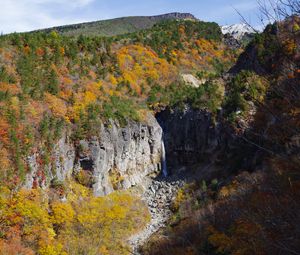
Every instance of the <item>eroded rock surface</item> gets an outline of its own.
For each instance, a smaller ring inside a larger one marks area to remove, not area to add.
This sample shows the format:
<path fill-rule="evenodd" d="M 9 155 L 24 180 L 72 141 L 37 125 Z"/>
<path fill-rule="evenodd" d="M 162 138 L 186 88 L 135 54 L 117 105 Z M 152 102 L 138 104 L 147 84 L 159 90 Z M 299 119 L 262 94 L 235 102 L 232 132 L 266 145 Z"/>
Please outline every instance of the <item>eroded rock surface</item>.
<path fill-rule="evenodd" d="M 145 177 L 151 175 L 156 176 L 161 170 L 161 156 L 162 130 L 154 116 L 149 114 L 147 117 L 147 123 L 129 122 L 124 128 L 116 121 L 112 121 L 99 127 L 99 135 L 87 140 L 82 140 L 79 144 L 75 145 L 70 140 L 69 136 L 66 133 L 55 146 L 52 157 L 52 161 L 42 172 L 39 163 L 40 153 L 35 154 L 28 158 L 28 163 L 30 167 L 31 171 L 26 177 L 25 188 L 31 188 L 36 185 L 43 187 L 50 183 L 54 179 L 62 181 L 69 177 L 80 170 L 87 171 L 93 176 L 93 189 L 96 196 L 102 196 L 110 193 L 115 189 L 126 189 L 130 187 L 141 183 Z"/>
<path fill-rule="evenodd" d="M 186 84 L 192 87 L 198 88 L 199 87 L 204 84 L 205 84 L 206 80 L 207 79 L 199 79 L 194 76 L 195 75 L 189 74 L 182 74 L 182 78 L 185 83 Z"/>
<path fill-rule="evenodd" d="M 157 175 L 161 169 L 161 152 L 162 130 L 153 115 L 149 116 L 147 124 L 132 122 L 122 128 L 117 122 L 111 121 L 109 125 L 101 125 L 100 130 L 100 135 L 91 139 L 87 144 L 86 153 L 80 160 L 82 165 L 82 159 L 92 162 L 90 170 L 93 172 L 95 183 L 93 187 L 95 195 L 105 195 L 113 191 L 113 184 L 118 189 L 126 189 L 130 187 L 141 183 L 146 176 L 153 175 Z M 114 184 L 110 181 L 114 178 Z"/>
<path fill-rule="evenodd" d="M 35 153 L 26 159 L 29 165 L 30 171 L 26 176 L 24 187 L 30 189 L 35 186 L 46 187 L 51 181 L 55 179 L 60 182 L 63 182 L 65 179 L 70 177 L 76 167 L 75 162 L 76 149 L 69 136 L 67 133 L 64 133 L 61 138 L 57 143 L 54 148 L 53 153 L 50 164 L 44 166 L 41 164 L 41 160 L 43 152 L 41 151 Z"/>

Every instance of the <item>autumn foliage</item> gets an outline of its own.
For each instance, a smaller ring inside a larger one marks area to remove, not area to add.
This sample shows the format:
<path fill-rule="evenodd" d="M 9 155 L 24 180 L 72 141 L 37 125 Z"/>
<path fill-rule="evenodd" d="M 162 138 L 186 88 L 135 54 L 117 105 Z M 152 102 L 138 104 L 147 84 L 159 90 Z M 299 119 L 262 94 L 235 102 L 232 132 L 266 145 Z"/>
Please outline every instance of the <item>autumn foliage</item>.
<path fill-rule="evenodd" d="M 116 119 L 121 127 L 131 120 L 142 122 L 148 111 L 156 111 L 164 107 L 181 105 L 189 102 L 193 107 L 211 109 L 216 115 L 224 99 L 224 84 L 211 80 L 220 77 L 233 63 L 239 52 L 230 49 L 222 42 L 220 27 L 214 23 L 182 21 L 166 21 L 150 29 L 133 34 L 109 38 L 81 36 L 76 38 L 60 36 L 56 31 L 46 33 L 38 32 L 0 36 L 0 254 L 10 255 L 21 254 L 59 255 L 98 254 L 130 254 L 130 249 L 124 241 L 149 221 L 149 216 L 144 204 L 137 198 L 126 192 L 117 192 L 103 198 L 95 198 L 82 184 L 90 186 L 91 177 L 80 172 L 64 184 L 59 183 L 49 189 L 51 178 L 44 169 L 56 170 L 53 160 L 53 148 L 65 132 L 70 133 L 70 139 L 76 146 L 81 139 L 87 139 L 98 134 L 100 123 L 108 123 L 110 119 Z M 40 152 L 37 160 L 38 168 L 32 190 L 23 190 L 22 186 L 27 175 L 31 170 L 28 157 Z M 182 82 L 181 74 L 189 72 L 196 76 L 204 69 L 206 82 L 201 88 L 191 88 Z M 112 180 L 119 181 L 117 176 L 111 176 Z"/>
<path fill-rule="evenodd" d="M 74 141 L 96 135 L 99 124 L 111 118 L 116 119 L 123 125 L 130 119 L 142 121 L 147 111 L 171 104 L 186 103 L 191 96 L 182 84 L 181 73 L 188 72 L 195 74 L 205 68 L 207 76 L 216 77 L 230 67 L 237 55 L 221 42 L 220 28 L 214 23 L 182 21 L 168 21 L 157 25 L 151 29 L 141 31 L 137 33 L 111 38 L 90 37 L 80 36 L 76 38 L 64 37 L 55 32 L 45 33 L 13 34 L 0 37 L 0 150 L 1 160 L 0 169 L 1 183 L 20 183 L 29 170 L 26 157 L 39 150 L 44 151 L 41 161 L 45 165 L 49 164 L 52 148 L 64 130 L 71 130 Z M 186 91 L 181 98 L 176 95 L 176 87 Z M 222 103 L 220 99 L 216 108 Z M 192 100 L 198 100 L 195 96 Z"/>
<path fill-rule="evenodd" d="M 274 25 L 269 25 L 263 33 L 257 36 L 240 59 L 249 62 L 244 65 L 239 61 L 240 69 L 226 85 L 226 97 L 223 107 L 228 126 L 234 128 L 236 137 L 240 138 L 237 150 L 233 152 L 233 159 L 220 162 L 221 169 L 228 169 L 223 180 L 216 181 L 197 181 L 188 187 L 180 190 L 173 206 L 174 214 L 169 227 L 153 237 L 150 242 L 143 247 L 143 252 L 148 255 L 179 254 L 197 255 L 208 254 L 236 254 L 240 255 L 261 254 L 299 254 L 300 241 L 300 206 L 299 121 L 300 97 L 298 69 L 299 65 L 300 35 L 298 29 L 300 18 L 296 16 Z M 250 156 L 252 162 L 246 162 Z"/>
<path fill-rule="evenodd" d="M 87 189 L 77 184 L 69 184 L 68 202 L 49 199 L 46 192 L 38 189 L 28 191 L 22 190 L 12 196 L 7 188 L 1 190 L 0 208 L 1 212 L 0 218 L 1 222 L 0 233 L 0 254 L 39 254 L 43 255 L 90 254 L 130 254 L 130 249 L 125 242 L 126 238 L 145 225 L 149 218 L 148 212 L 144 204 L 128 193 L 115 193 L 104 198 L 94 198 Z"/>

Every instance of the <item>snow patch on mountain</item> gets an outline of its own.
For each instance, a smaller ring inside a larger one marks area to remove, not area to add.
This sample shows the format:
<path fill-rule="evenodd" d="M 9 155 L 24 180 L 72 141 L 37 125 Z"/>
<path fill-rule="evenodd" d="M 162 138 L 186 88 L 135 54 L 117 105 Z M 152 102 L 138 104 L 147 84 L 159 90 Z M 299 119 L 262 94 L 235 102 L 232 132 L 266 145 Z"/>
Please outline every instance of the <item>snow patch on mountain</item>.
<path fill-rule="evenodd" d="M 244 24 L 232 24 L 234 25 L 230 25 L 222 26 L 221 29 L 223 34 L 229 34 L 235 38 L 235 39 L 240 40 L 247 34 L 250 34 L 255 33 L 254 29 L 249 26 L 250 25 Z"/>

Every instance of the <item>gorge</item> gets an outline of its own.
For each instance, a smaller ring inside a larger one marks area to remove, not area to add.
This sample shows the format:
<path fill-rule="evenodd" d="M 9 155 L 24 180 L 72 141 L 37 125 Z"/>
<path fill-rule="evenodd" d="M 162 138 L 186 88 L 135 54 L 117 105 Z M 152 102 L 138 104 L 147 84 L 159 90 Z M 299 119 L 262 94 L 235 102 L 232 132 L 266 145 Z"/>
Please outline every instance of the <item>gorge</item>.
<path fill-rule="evenodd" d="M 300 203 L 299 138 L 300 19 L 297 15 L 269 24 L 262 33 L 253 34 L 247 26 L 236 25 L 221 29 L 218 23 L 200 21 L 191 14 L 172 13 L 151 17 L 133 17 L 71 25 L 24 33 L 0 35 L 0 255 L 200 255 L 299 254 Z"/>
<path fill-rule="evenodd" d="M 39 174 L 39 167 L 37 159 L 41 156 L 38 152 L 27 159 L 32 170 L 26 177 L 25 187 L 30 189 L 37 183 L 42 186 L 47 186 L 54 180 L 63 181 L 81 170 L 91 175 L 92 181 L 91 185 L 96 196 L 101 196 L 109 194 L 115 189 L 126 189 L 143 183 L 143 179 L 147 177 L 154 177 L 161 175 L 165 178 L 183 168 L 200 163 L 212 155 L 220 145 L 220 133 L 218 125 L 213 123 L 209 113 L 188 109 L 182 112 L 178 109 L 172 110 L 168 109 L 157 114 L 157 119 L 149 113 L 146 123 L 139 123 L 131 121 L 125 126 L 121 126 L 119 122 L 111 120 L 108 124 L 101 124 L 99 128 L 99 136 L 92 137 L 88 140 L 82 140 L 77 144 L 70 142 L 70 134 L 65 133 L 55 146 L 52 157 L 55 164 L 55 172 L 51 171 L 52 164 L 47 167 L 47 178 L 42 180 Z"/>
<path fill-rule="evenodd" d="M 58 142 L 53 151 L 53 156 L 55 171 L 51 170 L 52 164 L 47 167 L 46 178 L 39 171 L 40 167 L 37 160 L 41 155 L 37 153 L 28 158 L 32 171 L 26 177 L 25 188 L 30 189 L 38 185 L 45 188 L 49 187 L 53 181 L 62 183 L 81 172 L 87 180 L 81 183 L 92 188 L 95 196 L 105 196 L 117 190 L 135 189 L 134 193 L 145 201 L 150 211 L 151 221 L 143 230 L 129 239 L 129 243 L 135 252 L 134 254 L 138 254 L 139 247 L 145 243 L 149 237 L 164 227 L 172 215 L 171 206 L 179 189 L 194 180 L 209 181 L 216 176 L 221 176 L 220 168 L 214 163 L 224 144 L 221 140 L 221 125 L 213 122 L 210 113 L 200 110 L 194 110 L 187 106 L 184 110 L 176 108 L 163 110 L 155 115 L 148 115 L 146 124 L 130 121 L 125 127 L 112 120 L 106 124 L 99 125 L 99 136 L 93 137 L 89 140 L 82 140 L 77 144 L 72 143 L 69 134 L 65 134 Z"/>

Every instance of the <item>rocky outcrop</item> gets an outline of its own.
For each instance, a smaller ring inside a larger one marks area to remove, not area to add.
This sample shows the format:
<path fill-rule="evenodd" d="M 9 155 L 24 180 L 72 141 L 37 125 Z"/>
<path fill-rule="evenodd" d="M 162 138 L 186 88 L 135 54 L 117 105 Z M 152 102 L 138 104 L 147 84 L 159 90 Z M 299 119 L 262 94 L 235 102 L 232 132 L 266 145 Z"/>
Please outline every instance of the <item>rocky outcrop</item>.
<path fill-rule="evenodd" d="M 157 175 L 161 169 L 162 130 L 154 116 L 150 115 L 147 118 L 147 123 L 129 122 L 124 128 L 116 121 L 111 121 L 106 124 L 101 124 L 99 128 L 99 135 L 88 140 L 82 140 L 76 146 L 71 142 L 68 133 L 64 135 L 55 146 L 52 157 L 52 162 L 46 167 L 41 168 L 39 161 L 41 155 L 37 153 L 28 158 L 28 164 L 31 170 L 26 177 L 25 187 L 30 188 L 37 186 L 45 187 L 53 180 L 63 181 L 80 170 L 89 172 L 93 179 L 93 188 L 95 195 L 100 196 L 108 194 L 115 189 L 126 189 L 130 187 L 141 183 L 146 176 L 153 175 Z"/>
<path fill-rule="evenodd" d="M 198 19 L 192 14 L 188 13 L 184 13 L 174 12 L 175 13 L 170 13 L 154 16 L 149 16 L 150 19 L 159 20 L 159 21 L 161 20 L 176 19 L 189 20 L 193 20 L 197 21 Z"/>
<path fill-rule="evenodd" d="M 183 74 L 181 75 L 184 83 L 189 86 L 197 88 L 206 83 L 207 80 L 205 79 L 199 79 L 194 76 L 195 75 L 189 74 Z"/>
<path fill-rule="evenodd" d="M 239 49 L 241 47 L 241 43 L 231 35 L 229 34 L 225 34 L 223 38 L 224 43 L 229 47 L 233 49 Z"/>

